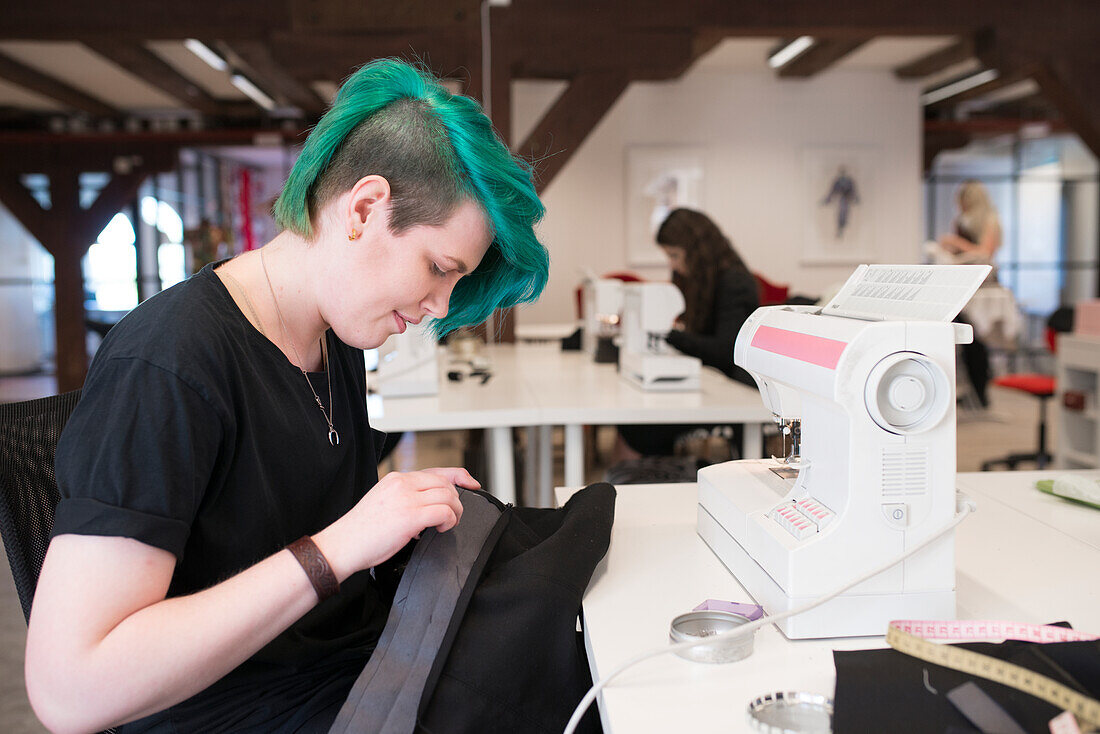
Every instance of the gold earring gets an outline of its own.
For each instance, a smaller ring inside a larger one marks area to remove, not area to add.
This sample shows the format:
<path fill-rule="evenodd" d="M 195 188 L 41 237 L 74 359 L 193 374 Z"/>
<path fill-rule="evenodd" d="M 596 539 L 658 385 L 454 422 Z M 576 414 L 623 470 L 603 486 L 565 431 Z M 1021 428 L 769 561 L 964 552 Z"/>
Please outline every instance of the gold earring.
<path fill-rule="evenodd" d="M 357 239 L 359 235 L 358 231 L 352 230 L 352 232 L 348 235 L 348 239 L 349 241 L 353 241 Z"/>

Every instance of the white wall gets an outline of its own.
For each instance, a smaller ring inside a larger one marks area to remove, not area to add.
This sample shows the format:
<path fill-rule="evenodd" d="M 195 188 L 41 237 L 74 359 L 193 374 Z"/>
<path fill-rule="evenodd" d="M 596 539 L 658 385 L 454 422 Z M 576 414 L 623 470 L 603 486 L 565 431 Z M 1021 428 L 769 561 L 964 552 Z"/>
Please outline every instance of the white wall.
<path fill-rule="evenodd" d="M 1097 255 L 1097 243 L 1100 238 L 1100 212 L 1098 192 L 1100 185 L 1095 179 L 1100 167 L 1096 157 L 1077 137 L 1065 139 L 1061 154 L 1063 173 L 1067 178 L 1088 179 L 1092 180 L 1079 180 L 1068 189 L 1067 196 L 1070 214 L 1066 223 L 1066 257 L 1071 260 L 1083 262 L 1094 261 Z M 1097 272 L 1092 269 L 1071 270 L 1067 274 L 1066 298 L 1072 302 L 1097 296 Z"/>
<path fill-rule="evenodd" d="M 834 71 L 806 80 L 778 80 L 769 72 L 726 72 L 707 69 L 690 72 L 674 83 L 632 83 L 542 195 L 548 211 L 539 231 L 551 254 L 551 278 L 541 301 L 519 311 L 521 324 L 561 323 L 574 319 L 573 293 L 584 267 L 600 272 L 627 267 L 625 235 L 625 162 L 629 145 L 690 145 L 705 150 L 704 210 L 720 225 L 751 268 L 774 282 L 789 283 L 793 292 L 816 296 L 849 275 L 855 264 L 813 265 L 800 262 L 810 211 L 798 211 L 806 177 L 804 154 L 807 147 L 862 146 L 876 153 L 874 236 L 878 262 L 918 262 L 921 239 L 921 111 L 918 84 L 898 82 L 889 71 Z M 544 83 L 518 82 L 512 89 L 518 142 L 558 90 Z M 667 277 L 667 269 L 630 267 L 648 277 Z"/>
<path fill-rule="evenodd" d="M 34 300 L 42 297 L 41 288 L 31 283 L 42 280 L 44 261 L 50 259 L 38 243 L 6 208 L 0 203 L 0 282 L 4 283 L 0 288 L 0 374 L 30 371 L 39 369 L 46 348 L 41 320 L 39 315 L 44 306 Z"/>

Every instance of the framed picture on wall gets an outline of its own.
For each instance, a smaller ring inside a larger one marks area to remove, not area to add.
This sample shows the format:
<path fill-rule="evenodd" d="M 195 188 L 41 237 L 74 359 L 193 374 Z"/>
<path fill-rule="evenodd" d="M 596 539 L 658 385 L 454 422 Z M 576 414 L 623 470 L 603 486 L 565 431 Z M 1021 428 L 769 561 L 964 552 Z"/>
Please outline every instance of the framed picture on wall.
<path fill-rule="evenodd" d="M 811 147 L 804 150 L 804 189 L 800 206 L 805 222 L 805 237 L 801 262 L 830 264 L 872 262 L 877 256 L 874 219 L 877 204 L 874 178 L 879 157 L 876 149 L 869 147 Z"/>
<path fill-rule="evenodd" d="M 678 146 L 630 146 L 627 150 L 626 173 L 626 250 L 628 265 L 667 265 L 667 259 L 657 245 L 655 238 L 657 230 L 669 212 L 677 207 L 702 208 L 702 197 L 704 174 L 704 154 L 701 148 Z"/>

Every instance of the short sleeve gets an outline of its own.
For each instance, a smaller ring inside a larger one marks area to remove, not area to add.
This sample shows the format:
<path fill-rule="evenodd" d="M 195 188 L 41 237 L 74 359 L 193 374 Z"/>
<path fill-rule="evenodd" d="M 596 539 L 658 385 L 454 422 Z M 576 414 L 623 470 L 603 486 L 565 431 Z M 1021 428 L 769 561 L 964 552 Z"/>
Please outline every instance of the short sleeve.
<path fill-rule="evenodd" d="M 77 406 L 62 433 L 56 456 L 56 472 L 61 498 L 54 522 L 53 535 L 72 534 L 130 537 L 181 557 L 193 522 L 217 462 L 224 426 L 209 402 L 198 391 L 175 374 L 139 358 L 113 358 L 94 367 Z"/>

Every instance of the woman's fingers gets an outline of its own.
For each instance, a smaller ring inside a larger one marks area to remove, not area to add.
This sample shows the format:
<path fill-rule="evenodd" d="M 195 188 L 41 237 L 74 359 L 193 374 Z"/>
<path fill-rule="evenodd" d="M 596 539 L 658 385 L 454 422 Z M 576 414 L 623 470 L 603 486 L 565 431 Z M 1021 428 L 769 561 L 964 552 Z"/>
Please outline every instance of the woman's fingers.
<path fill-rule="evenodd" d="M 425 473 L 429 473 L 447 479 L 451 484 L 468 489 L 480 489 L 481 485 L 466 469 L 459 467 L 438 467 L 421 470 Z"/>

